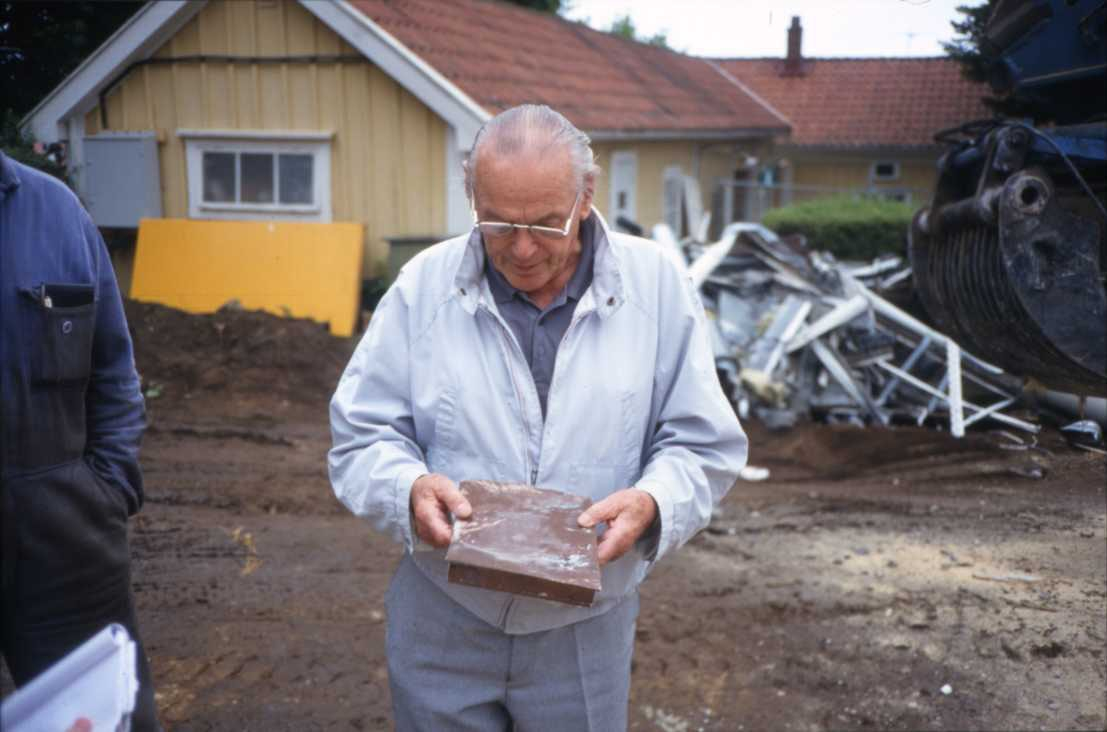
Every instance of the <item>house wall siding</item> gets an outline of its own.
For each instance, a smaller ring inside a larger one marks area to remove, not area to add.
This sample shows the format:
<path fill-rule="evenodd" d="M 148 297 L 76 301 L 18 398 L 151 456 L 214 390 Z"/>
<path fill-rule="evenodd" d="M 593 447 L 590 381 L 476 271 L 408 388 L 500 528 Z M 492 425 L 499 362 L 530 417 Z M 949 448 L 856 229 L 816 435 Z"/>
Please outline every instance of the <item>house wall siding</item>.
<path fill-rule="evenodd" d="M 763 158 L 769 149 L 769 144 L 766 140 L 754 139 L 740 142 L 668 141 L 598 142 L 593 145 L 598 163 L 604 171 L 597 184 L 596 205 L 607 218 L 609 202 L 609 176 L 612 154 L 617 151 L 628 150 L 637 153 L 638 175 L 636 197 L 638 224 L 644 228 L 646 237 L 654 225 L 664 220 L 664 171 L 671 166 L 679 167 L 684 174 L 696 175 L 702 194 L 704 210 L 711 210 L 718 180 L 731 178 L 747 156 Z"/>
<path fill-rule="evenodd" d="M 381 275 L 388 252 L 386 237 L 436 235 L 446 232 L 446 137 L 448 124 L 293 0 L 254 3 L 214 0 L 153 55 L 161 60 L 200 55 L 249 57 L 342 56 L 339 61 L 237 63 L 184 61 L 143 65 L 132 70 L 104 99 L 106 124 L 102 125 L 99 106 L 85 115 L 86 132 L 154 130 L 158 136 L 164 216 L 187 218 L 189 208 L 184 140 L 177 136 L 177 129 L 331 130 L 331 193 L 333 220 L 362 222 L 367 232 L 363 276 Z"/>
<path fill-rule="evenodd" d="M 637 154 L 637 175 L 636 198 L 638 224 L 644 227 L 647 237 L 651 227 L 663 219 L 663 172 L 669 165 L 679 165 L 685 173 L 691 173 L 692 147 L 688 141 L 672 142 L 638 142 L 628 143 L 610 142 L 596 143 L 593 147 L 598 163 L 604 171 L 597 184 L 596 201 L 600 211 L 607 217 L 610 197 L 610 182 L 609 177 L 612 155 L 615 151 L 630 150 Z M 615 222 L 608 221 L 613 226 Z"/>
<path fill-rule="evenodd" d="M 936 157 L 921 157 L 890 153 L 869 154 L 809 155 L 791 153 L 787 155 L 793 166 L 793 183 L 797 185 L 827 186 L 848 189 L 864 189 L 870 187 L 870 172 L 872 164 L 878 161 L 899 162 L 900 172 L 898 180 L 873 182 L 872 186 L 879 190 L 912 189 L 912 203 L 923 203 L 922 192 L 931 192 L 937 180 Z"/>
<path fill-rule="evenodd" d="M 598 208 L 608 219 L 610 158 L 615 151 L 629 150 L 635 152 L 638 158 L 637 201 L 638 222 L 648 235 L 653 225 L 663 220 L 663 181 L 665 168 L 678 165 L 685 174 L 692 174 L 697 170 L 705 210 L 721 210 L 722 204 L 716 197 L 719 180 L 731 180 L 749 157 L 756 158 L 760 167 L 786 158 L 791 165 L 790 178 L 776 183 L 841 189 L 845 192 L 870 188 L 870 167 L 877 161 L 899 162 L 900 172 L 898 180 L 872 182 L 872 187 L 878 190 L 910 190 L 912 205 L 921 205 L 929 199 L 937 178 L 935 165 L 936 157 L 917 153 L 806 153 L 774 147 L 768 140 L 751 139 L 737 142 L 674 141 L 670 142 L 600 142 L 593 145 L 597 161 L 604 171 L 598 182 L 595 201 Z M 747 210 L 746 198 L 756 194 L 740 189 L 732 193 L 732 214 L 736 220 L 742 220 Z M 753 210 L 785 204 L 787 198 L 781 191 L 752 202 Z M 796 202 L 818 195 L 829 195 L 831 191 L 813 192 L 801 190 L 791 198 Z M 745 180 L 754 184 L 758 180 L 756 167 Z M 722 225 L 716 221 L 710 234 L 717 235 Z"/>

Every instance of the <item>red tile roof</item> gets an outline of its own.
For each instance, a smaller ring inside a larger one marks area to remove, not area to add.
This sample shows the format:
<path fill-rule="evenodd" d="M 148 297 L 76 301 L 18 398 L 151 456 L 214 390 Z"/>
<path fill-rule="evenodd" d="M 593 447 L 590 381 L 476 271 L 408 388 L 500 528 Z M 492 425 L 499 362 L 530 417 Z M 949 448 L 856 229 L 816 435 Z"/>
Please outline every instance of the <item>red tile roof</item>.
<path fill-rule="evenodd" d="M 585 131 L 666 132 L 704 132 L 730 136 L 738 131 L 783 132 L 787 126 L 775 115 L 704 60 L 603 33 L 560 17 L 488 0 L 350 0 L 352 4 L 493 114 L 521 103 L 545 103 L 563 113 Z"/>
<path fill-rule="evenodd" d="M 957 64 L 946 58 L 804 59 L 804 76 L 781 76 L 783 59 L 717 59 L 717 64 L 745 84 L 791 121 L 792 133 L 788 143 L 804 146 L 848 147 L 855 146 L 932 146 L 934 132 L 971 120 L 993 116 L 980 100 L 991 89 L 964 79 Z"/>
<path fill-rule="evenodd" d="M 964 79 L 954 61 L 942 58 L 805 59 L 803 76 L 781 76 L 782 59 L 703 59 L 627 40 L 554 15 L 490 0 L 350 0 L 352 4 L 493 114 L 521 103 L 548 103 L 586 131 L 734 134 L 745 131 L 764 134 L 782 133 L 791 125 L 789 144 L 826 147 L 877 146 L 929 146 L 936 131 L 973 119 L 991 116 L 980 100 L 988 89 Z"/>

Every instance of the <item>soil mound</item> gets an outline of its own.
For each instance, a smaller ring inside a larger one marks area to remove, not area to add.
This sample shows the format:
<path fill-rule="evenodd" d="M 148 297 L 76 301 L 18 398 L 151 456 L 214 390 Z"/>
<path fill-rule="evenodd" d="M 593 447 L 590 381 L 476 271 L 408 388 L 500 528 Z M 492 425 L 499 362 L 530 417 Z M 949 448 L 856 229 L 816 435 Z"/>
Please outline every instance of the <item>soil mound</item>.
<path fill-rule="evenodd" d="M 125 308 L 134 344 L 136 364 L 147 396 L 167 399 L 203 397 L 223 398 L 249 396 L 271 398 L 293 404 L 314 405 L 330 397 L 357 341 L 332 336 L 325 325 L 310 320 L 278 317 L 261 311 L 250 311 L 229 305 L 210 315 L 194 314 L 157 304 L 127 300 Z"/>

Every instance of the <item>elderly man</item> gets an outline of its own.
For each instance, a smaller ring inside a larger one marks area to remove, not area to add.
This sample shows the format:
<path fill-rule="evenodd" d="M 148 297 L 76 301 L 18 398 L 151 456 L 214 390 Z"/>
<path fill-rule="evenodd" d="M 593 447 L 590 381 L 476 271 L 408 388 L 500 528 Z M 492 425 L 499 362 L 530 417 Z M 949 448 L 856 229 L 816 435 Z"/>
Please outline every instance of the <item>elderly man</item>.
<path fill-rule="evenodd" d="M 686 541 L 705 524 L 746 459 L 746 439 L 719 386 L 701 306 L 692 287 L 654 243 L 610 232 L 593 209 L 596 169 L 588 138 L 549 107 L 527 105 L 508 110 L 488 121 L 478 134 L 466 167 L 466 186 L 478 220 L 470 234 L 438 244 L 409 262 L 383 298 L 335 393 L 331 407 L 334 446 L 328 459 L 334 491 L 351 510 L 402 541 L 406 551 L 387 592 L 387 650 L 397 729 L 615 730 L 625 728 L 639 585 L 654 562 Z M 451 538 L 451 516 L 464 521 L 472 510 L 456 486 L 464 478 L 530 483 L 581 494 L 596 501 L 579 519 L 581 525 L 606 527 L 598 542 L 603 588 L 589 609 L 447 583 L 444 549 Z"/>

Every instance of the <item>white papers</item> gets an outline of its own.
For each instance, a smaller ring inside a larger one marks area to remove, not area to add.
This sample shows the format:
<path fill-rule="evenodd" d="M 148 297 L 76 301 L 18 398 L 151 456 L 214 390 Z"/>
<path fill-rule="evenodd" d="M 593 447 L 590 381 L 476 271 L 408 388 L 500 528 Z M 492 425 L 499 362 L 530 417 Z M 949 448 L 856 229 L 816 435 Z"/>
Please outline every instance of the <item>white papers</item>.
<path fill-rule="evenodd" d="M 88 719 L 96 732 L 128 729 L 138 687 L 135 645 L 123 625 L 113 624 L 106 627 L 68 655 L 6 699 L 0 707 L 0 721 L 5 732 L 29 732 L 41 730 L 67 731 L 80 718 Z"/>

